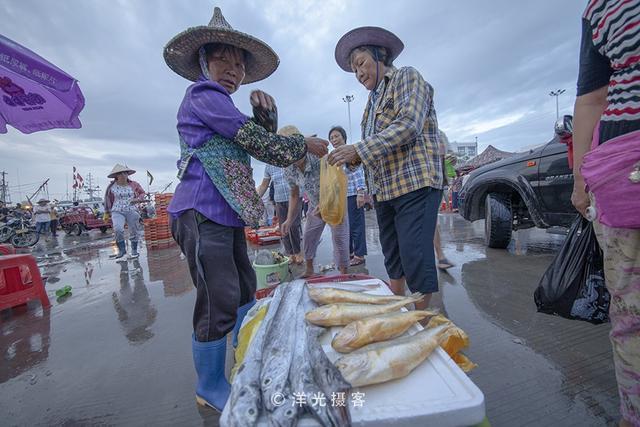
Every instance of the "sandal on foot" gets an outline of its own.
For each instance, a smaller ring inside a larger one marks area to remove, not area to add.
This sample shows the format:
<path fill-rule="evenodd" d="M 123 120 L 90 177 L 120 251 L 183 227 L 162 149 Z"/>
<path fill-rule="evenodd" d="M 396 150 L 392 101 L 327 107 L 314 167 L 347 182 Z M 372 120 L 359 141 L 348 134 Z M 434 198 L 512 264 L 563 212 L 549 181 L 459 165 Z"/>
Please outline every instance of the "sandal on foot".
<path fill-rule="evenodd" d="M 354 256 L 350 261 L 349 265 L 351 266 L 355 266 L 360 265 L 365 263 L 365 259 L 364 257 Z"/>
<path fill-rule="evenodd" d="M 437 265 L 438 269 L 445 270 L 446 270 L 453 267 L 455 265 L 446 258 L 441 258 L 443 259 L 439 259 Z"/>

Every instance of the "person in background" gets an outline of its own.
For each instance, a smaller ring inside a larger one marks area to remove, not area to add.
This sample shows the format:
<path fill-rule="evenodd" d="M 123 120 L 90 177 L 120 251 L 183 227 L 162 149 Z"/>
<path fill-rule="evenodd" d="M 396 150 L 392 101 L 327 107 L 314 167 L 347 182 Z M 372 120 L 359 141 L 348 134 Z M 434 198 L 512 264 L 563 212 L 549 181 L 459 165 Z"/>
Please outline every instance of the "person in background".
<path fill-rule="evenodd" d="M 16 217 L 18 218 L 31 219 L 32 216 L 30 210 L 23 207 L 21 203 L 16 203 L 16 205 L 10 212 L 11 215 Z"/>
<path fill-rule="evenodd" d="M 574 206 L 583 216 L 587 216 L 587 208 L 594 204 L 597 216 L 593 223 L 604 257 L 605 282 L 611 296 L 609 312 L 611 324 L 610 336 L 620 401 L 621 427 L 640 426 L 640 228 L 625 228 L 609 226 L 601 222 L 603 213 L 614 219 L 621 212 L 608 210 L 606 197 L 600 198 L 587 193 L 582 168 L 585 154 L 606 145 L 608 150 L 614 150 L 622 145 L 640 147 L 640 110 L 638 102 L 640 95 L 640 41 L 639 20 L 640 0 L 590 0 L 582 17 L 582 37 L 573 126 L 573 159 L 574 187 L 571 199 Z M 637 162 L 634 182 L 634 171 L 614 169 L 620 163 L 611 164 L 610 173 L 603 179 L 602 186 L 606 189 L 607 180 L 621 173 L 629 179 L 624 182 L 629 191 L 623 196 L 628 203 L 636 203 L 640 198 L 640 168 Z M 637 156 L 637 150 L 618 153 L 623 156 Z M 598 183 L 590 182 L 590 187 L 595 193 Z"/>
<path fill-rule="evenodd" d="M 443 183 L 446 189 L 443 193 L 443 201 L 447 207 L 446 210 L 449 211 L 448 195 L 451 190 L 452 178 L 455 177 L 455 170 L 454 166 L 457 160 L 455 156 L 450 152 L 450 148 L 447 136 L 442 130 L 439 130 L 440 150 L 441 156 L 442 168 L 445 173 Z M 434 248 L 436 256 L 437 267 L 441 270 L 445 270 L 445 271 L 454 266 L 452 262 L 447 259 L 442 248 L 442 244 L 439 224 L 437 224 L 434 236 Z"/>
<path fill-rule="evenodd" d="M 355 266 L 363 264 L 367 254 L 364 206 L 365 202 L 366 188 L 364 173 L 361 165 L 356 168 L 346 168 L 346 172 L 348 180 L 347 193 L 347 199 L 349 222 L 349 231 L 350 237 L 349 241 L 350 261 L 350 266 Z M 347 143 L 347 138 L 346 131 L 340 126 L 335 126 L 329 130 L 329 140 L 334 148 L 342 146 Z"/>
<path fill-rule="evenodd" d="M 50 228 L 51 234 L 53 237 L 57 237 L 57 231 L 59 223 L 58 216 L 57 208 L 54 206 L 51 207 L 50 216 Z"/>
<path fill-rule="evenodd" d="M 274 204 L 270 198 L 270 194 L 267 192 L 261 197 L 264 208 L 264 214 L 262 220 L 262 225 L 271 226 L 273 221 L 273 218 L 275 214 L 275 208 Z"/>
<path fill-rule="evenodd" d="M 125 222 L 128 228 L 131 247 L 131 251 L 130 258 L 138 258 L 138 247 L 140 224 L 140 216 L 137 209 L 136 204 L 144 202 L 145 191 L 139 183 L 128 178 L 137 171 L 120 164 L 116 164 L 108 176 L 114 180 L 106 187 L 104 203 L 105 211 L 103 219 L 107 221 L 111 216 L 118 252 L 113 258 L 120 261 L 126 254 L 125 229 Z"/>
<path fill-rule="evenodd" d="M 7 208 L 6 204 L 2 201 L 0 201 L 0 222 L 6 222 L 8 218 L 10 210 Z"/>
<path fill-rule="evenodd" d="M 178 167 L 179 184 L 168 208 L 172 234 L 186 258 L 196 291 L 191 338 L 193 361 L 197 376 L 196 402 L 222 412 L 230 392 L 230 386 L 225 376 L 227 336 L 230 332 L 235 346 L 242 321 L 255 302 L 256 276 L 248 257 L 244 226 L 256 227 L 264 214 L 264 206 L 256 192 L 249 157 L 284 168 L 306 155 L 307 151 L 323 156 L 327 151 L 327 142 L 318 138 L 284 137 L 277 135 L 277 111 L 275 100 L 263 91 L 255 90 L 250 93 L 249 99 L 254 114 L 250 118 L 236 107 L 232 95 L 243 85 L 265 79 L 275 71 L 279 63 L 278 56 L 267 44 L 253 36 L 233 29 L 217 6 L 208 25 L 188 28 L 167 43 L 164 50 L 165 63 L 176 73 L 192 82 L 187 88 L 178 110 L 177 125 L 181 155 Z"/>
<path fill-rule="evenodd" d="M 303 249 L 305 260 L 305 271 L 301 277 L 308 277 L 314 275 L 314 261 L 323 231 L 326 224 L 320 214 L 319 206 L 320 188 L 320 158 L 308 152 L 304 157 L 285 169 L 285 178 L 290 186 L 289 210 L 287 216 L 288 220 L 281 224 L 281 231 L 283 235 L 287 236 L 294 221 L 295 212 L 299 209 L 300 192 L 304 190 L 309 200 L 309 209 L 305 224 L 303 240 Z M 333 247 L 333 256 L 335 265 L 342 274 L 347 274 L 349 263 L 349 235 L 348 210 L 345 209 L 345 214 L 340 224 L 330 226 L 332 235 Z M 295 126 L 286 126 L 279 130 L 279 134 L 289 136 L 302 134 Z"/>
<path fill-rule="evenodd" d="M 438 291 L 438 279 L 433 246 L 433 242 L 439 206 L 442 197 L 443 173 L 440 157 L 437 118 L 433 100 L 434 90 L 414 67 L 394 68 L 393 62 L 405 47 L 402 41 L 394 34 L 382 28 L 369 26 L 354 29 L 345 34 L 336 45 L 335 58 L 340 68 L 355 75 L 357 81 L 370 92 L 361 123 L 362 137 L 360 142 L 339 147 L 331 152 L 328 159 L 330 164 L 356 166 L 362 162 L 374 181 L 367 188 L 376 190 L 374 201 L 385 265 L 394 294 L 405 294 L 405 283 L 412 292 L 426 293 L 424 300 L 416 304 L 416 309 L 425 309 L 430 302 L 431 294 Z"/>
<path fill-rule="evenodd" d="M 274 187 L 274 197 L 276 213 L 280 224 L 288 220 L 289 200 L 290 194 L 289 185 L 285 179 L 284 174 L 284 169 L 271 165 L 266 165 L 263 180 L 257 189 L 258 196 L 262 197 L 268 188 Z M 294 212 L 294 217 L 289 228 L 289 234 L 281 236 L 281 241 L 284 247 L 286 255 L 290 257 L 292 263 L 297 264 L 301 264 L 304 258 L 301 252 L 301 241 L 302 231 L 301 227 L 302 211 L 302 203 L 298 202 L 298 206 Z"/>
<path fill-rule="evenodd" d="M 49 204 L 49 199 L 41 198 L 34 207 L 33 211 L 34 215 L 34 219 L 36 228 L 36 232 L 37 236 L 44 235 L 46 239 L 47 241 L 48 239 L 49 226 L 50 222 L 51 208 Z"/>
<path fill-rule="evenodd" d="M 460 172 L 456 170 L 456 177 L 451 185 L 452 197 L 452 211 L 457 213 L 459 209 L 458 206 L 458 195 L 462 188 L 463 176 L 461 176 Z"/>
<path fill-rule="evenodd" d="M 305 221 L 306 220 L 308 212 L 309 205 L 309 201 L 308 197 L 305 192 L 305 194 L 302 195 L 302 217 Z"/>

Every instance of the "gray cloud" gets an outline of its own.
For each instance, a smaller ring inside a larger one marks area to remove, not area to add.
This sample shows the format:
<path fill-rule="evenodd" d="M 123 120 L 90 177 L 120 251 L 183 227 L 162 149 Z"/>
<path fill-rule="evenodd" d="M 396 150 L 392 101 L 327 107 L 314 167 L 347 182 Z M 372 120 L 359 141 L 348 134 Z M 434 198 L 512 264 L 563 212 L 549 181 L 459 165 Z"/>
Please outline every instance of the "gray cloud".
<path fill-rule="evenodd" d="M 450 140 L 479 140 L 481 148 L 489 144 L 514 151 L 550 140 L 555 116 L 555 101 L 547 92 L 561 87 L 568 90 L 560 99 L 561 113 L 570 113 L 574 99 L 580 31 L 580 16 L 586 3 L 578 0 L 525 2 L 499 0 L 480 2 L 470 0 L 448 1 L 286 1 L 215 1 L 233 27 L 259 37 L 271 44 L 282 60 L 279 70 L 266 81 L 241 88 L 233 97 L 239 109 L 249 113 L 248 92 L 256 87 L 271 93 L 278 101 L 281 124 L 295 124 L 305 133 L 317 133 L 323 137 L 333 123 L 348 127 L 346 104 L 341 99 L 346 94 L 356 95 L 351 107 L 353 135 L 356 140 L 367 94 L 351 74 L 340 71 L 332 57 L 336 40 L 349 29 L 363 25 L 381 25 L 396 33 L 407 45 L 395 65 L 414 65 L 436 89 L 435 101 L 441 128 L 447 132 Z M 181 2 L 169 1 L 83 1 L 46 2 L 39 0 L 4 1 L 0 7 L 3 18 L 2 34 L 30 48 L 77 78 L 86 98 L 81 130 L 58 130 L 23 136 L 12 129 L 0 138 L 0 169 L 8 172 L 14 201 L 36 184 L 16 189 L 17 181 L 30 184 L 51 177 L 50 193 L 54 197 L 64 196 L 66 178 L 74 165 L 84 174 L 92 172 L 104 187 L 106 176 L 115 162 L 125 162 L 139 171 L 149 170 L 157 177 L 152 189 L 159 189 L 175 178 L 175 163 L 178 153 L 175 116 L 188 82 L 170 71 L 162 59 L 162 47 L 171 37 L 189 26 L 207 24 L 215 3 L 208 0 Z M 260 181 L 264 165 L 254 160 L 254 176 Z"/>

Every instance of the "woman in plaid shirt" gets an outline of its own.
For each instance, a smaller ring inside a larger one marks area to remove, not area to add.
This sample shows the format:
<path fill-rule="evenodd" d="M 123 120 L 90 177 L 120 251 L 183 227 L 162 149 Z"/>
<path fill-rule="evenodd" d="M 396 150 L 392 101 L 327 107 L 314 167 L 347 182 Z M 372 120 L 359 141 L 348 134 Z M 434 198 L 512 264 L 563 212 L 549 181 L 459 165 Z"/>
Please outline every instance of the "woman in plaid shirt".
<path fill-rule="evenodd" d="M 437 118 L 433 102 L 433 89 L 413 67 L 394 68 L 393 61 L 405 47 L 399 38 L 387 30 L 377 27 L 361 27 L 348 32 L 337 43 L 335 54 L 338 65 L 345 71 L 355 73 L 357 79 L 370 93 L 361 124 L 362 138 L 361 142 L 336 148 L 329 156 L 329 163 L 336 165 L 346 164 L 353 166 L 363 163 L 373 181 L 366 184 L 375 195 L 375 206 L 382 248 L 385 258 L 385 265 L 394 293 L 403 295 L 405 282 L 411 291 L 427 293 L 425 300 L 415 306 L 420 309 L 427 307 L 432 293 L 439 291 L 433 245 L 439 203 L 442 197 L 443 173 L 440 158 Z"/>

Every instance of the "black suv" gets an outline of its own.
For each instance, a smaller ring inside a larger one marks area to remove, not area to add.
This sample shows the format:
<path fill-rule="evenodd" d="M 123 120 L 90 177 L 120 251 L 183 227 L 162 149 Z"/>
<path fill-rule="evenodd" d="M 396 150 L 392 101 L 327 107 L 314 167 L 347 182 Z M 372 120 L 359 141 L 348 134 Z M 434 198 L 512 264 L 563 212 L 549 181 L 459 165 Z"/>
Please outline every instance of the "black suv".
<path fill-rule="evenodd" d="M 575 218 L 577 212 L 572 205 L 570 200 L 573 187 L 573 175 L 568 162 L 568 148 L 571 144 L 572 126 L 572 116 L 565 116 L 556 122 L 554 138 L 546 144 L 528 152 L 484 166 L 470 173 L 459 194 L 460 214 L 470 222 L 485 218 L 485 244 L 493 248 L 506 248 L 511 240 L 512 230 L 534 227 L 547 228 L 553 226 L 568 227 Z"/>

